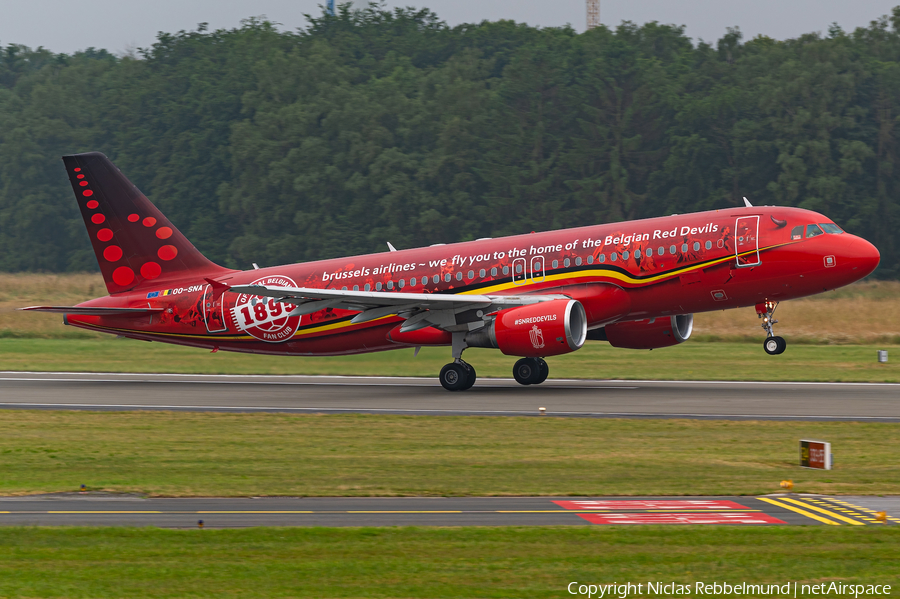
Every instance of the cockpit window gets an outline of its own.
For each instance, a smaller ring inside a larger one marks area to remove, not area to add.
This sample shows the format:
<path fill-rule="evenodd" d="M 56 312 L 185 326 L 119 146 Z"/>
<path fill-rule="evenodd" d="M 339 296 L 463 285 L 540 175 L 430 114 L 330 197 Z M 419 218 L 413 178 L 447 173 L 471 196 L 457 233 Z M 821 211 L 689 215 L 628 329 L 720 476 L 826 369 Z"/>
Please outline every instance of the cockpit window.
<path fill-rule="evenodd" d="M 826 233 L 831 234 L 842 234 L 843 230 L 840 227 L 833 223 L 820 223 L 819 225 Z"/>
<path fill-rule="evenodd" d="M 806 232 L 806 237 L 811 238 L 823 234 L 822 230 L 819 226 L 814 224 L 809 224 L 811 225 L 807 225 Z"/>
<path fill-rule="evenodd" d="M 803 233 L 804 227 L 802 225 L 794 227 L 791 231 L 790 237 L 791 241 L 803 239 Z"/>

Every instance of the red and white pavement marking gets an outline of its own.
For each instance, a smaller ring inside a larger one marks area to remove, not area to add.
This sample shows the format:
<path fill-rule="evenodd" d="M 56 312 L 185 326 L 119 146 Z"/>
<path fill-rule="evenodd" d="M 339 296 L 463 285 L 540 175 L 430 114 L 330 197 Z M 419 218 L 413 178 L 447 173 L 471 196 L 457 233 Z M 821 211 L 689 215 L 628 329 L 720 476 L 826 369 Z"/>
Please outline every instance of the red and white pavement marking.
<path fill-rule="evenodd" d="M 745 513 L 729 512 L 727 513 L 614 513 L 592 514 L 577 514 L 582 518 L 594 524 L 786 524 L 786 522 L 772 516 L 761 513 Z"/>
<path fill-rule="evenodd" d="M 747 510 L 747 507 L 728 500 L 686 500 L 593 500 L 571 501 L 553 501 L 564 509 L 579 510 L 696 510 L 700 509 L 709 510 Z"/>

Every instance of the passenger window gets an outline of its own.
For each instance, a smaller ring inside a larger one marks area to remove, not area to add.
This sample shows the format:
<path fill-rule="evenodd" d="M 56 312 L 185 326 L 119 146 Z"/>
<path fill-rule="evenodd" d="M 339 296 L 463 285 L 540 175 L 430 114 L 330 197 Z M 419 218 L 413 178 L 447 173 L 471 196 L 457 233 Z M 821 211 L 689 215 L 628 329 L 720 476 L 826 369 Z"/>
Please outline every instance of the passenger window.
<path fill-rule="evenodd" d="M 819 225 L 826 233 L 831 234 L 842 234 L 843 230 L 835 224 L 831 223 L 820 223 Z"/>
<path fill-rule="evenodd" d="M 622 256 L 623 260 L 627 260 L 629 258 L 629 254 L 630 255 L 628 251 L 624 251 L 622 254 Z"/>
<path fill-rule="evenodd" d="M 432 279 L 435 284 L 439 283 L 440 279 L 440 276 L 436 274 L 437 275 L 434 275 Z"/>
<path fill-rule="evenodd" d="M 794 227 L 791 231 L 790 237 L 791 241 L 803 239 L 803 233 L 804 227 L 802 225 Z"/>
<path fill-rule="evenodd" d="M 452 280 L 452 276 L 448 273 L 446 273 L 444 277 L 445 282 L 449 282 Z"/>
<path fill-rule="evenodd" d="M 705 242 L 705 248 L 706 250 L 710 250 L 712 247 L 712 242 L 708 240 L 708 241 Z"/>
<path fill-rule="evenodd" d="M 617 253 L 616 252 L 612 252 L 610 258 L 611 261 L 613 262 L 617 261 L 618 257 Z"/>
<path fill-rule="evenodd" d="M 589 264 L 593 264 L 594 260 L 594 258 L 593 254 L 592 254 L 587 257 L 587 263 Z"/>
<path fill-rule="evenodd" d="M 371 290 L 371 285 L 367 283 L 364 288 L 365 291 L 367 292 Z"/>
<path fill-rule="evenodd" d="M 480 269 L 479 275 L 482 279 L 483 278 L 486 276 L 486 272 L 485 269 Z"/>
<path fill-rule="evenodd" d="M 671 245 L 669 250 L 672 255 L 676 254 L 676 247 L 675 245 Z"/>
<path fill-rule="evenodd" d="M 565 258 L 567 259 L 564 259 L 564 267 L 569 267 L 571 263 L 569 258 Z"/>
<path fill-rule="evenodd" d="M 411 277 L 409 284 L 412 287 L 416 286 L 417 280 L 415 277 Z"/>
<path fill-rule="evenodd" d="M 375 290 L 377 291 L 381 291 L 382 289 L 382 284 L 383 283 L 380 282 L 376 283 Z"/>
<path fill-rule="evenodd" d="M 427 276 L 423 276 L 422 279 L 422 286 L 427 285 L 428 280 Z"/>
<path fill-rule="evenodd" d="M 462 281 L 463 279 L 463 273 L 462 271 L 458 271 L 456 274 L 456 277 L 457 281 Z"/>
<path fill-rule="evenodd" d="M 653 249 L 651 248 L 647 248 L 646 252 L 646 256 L 648 257 L 652 257 L 653 255 Z"/>
<path fill-rule="evenodd" d="M 640 259 L 641 257 L 641 252 L 638 248 L 636 251 L 635 249 L 634 255 L 636 259 Z"/>
<path fill-rule="evenodd" d="M 498 272 L 496 267 L 493 267 L 491 270 L 491 275 L 492 277 L 496 277 Z"/>
<path fill-rule="evenodd" d="M 699 242 L 694 242 L 693 245 L 693 250 L 695 251 L 699 251 L 701 246 Z"/>
<path fill-rule="evenodd" d="M 508 275 L 509 273 L 509 267 L 504 265 L 502 271 L 504 275 Z"/>
<path fill-rule="evenodd" d="M 470 270 L 467 274 L 467 278 L 470 280 L 474 278 L 474 271 Z M 517 272 L 521 272 L 521 265 L 516 265 Z"/>
<path fill-rule="evenodd" d="M 342 289 L 344 291 L 348 290 L 347 286 L 343 286 Z"/>
<path fill-rule="evenodd" d="M 559 264 L 559 261 L 557 260 L 553 260 L 552 265 L 552 266 L 554 269 L 558 268 Z"/>
<path fill-rule="evenodd" d="M 392 290 L 393 288 L 393 281 L 388 281 L 386 286 L 388 290 Z"/>
<path fill-rule="evenodd" d="M 681 249 L 682 253 L 686 253 L 688 250 L 688 245 L 685 243 L 683 243 Z"/>
<path fill-rule="evenodd" d="M 401 279 L 398 284 L 398 286 L 401 290 L 402 289 L 405 287 L 405 279 Z"/>
<path fill-rule="evenodd" d="M 601 263 L 605 263 L 606 259 L 606 258 L 605 254 L 600 254 L 598 257 L 599 262 Z"/>
<path fill-rule="evenodd" d="M 354 285 L 353 290 L 354 291 L 359 291 L 359 287 L 358 285 Z"/>
<path fill-rule="evenodd" d="M 809 224 L 811 225 L 807 225 L 806 232 L 806 237 L 811 238 L 823 234 L 823 231 L 818 226 L 814 224 Z"/>
<path fill-rule="evenodd" d="M 580 266 L 582 264 L 582 260 L 581 257 L 576 257 L 575 262 L 576 266 Z"/>

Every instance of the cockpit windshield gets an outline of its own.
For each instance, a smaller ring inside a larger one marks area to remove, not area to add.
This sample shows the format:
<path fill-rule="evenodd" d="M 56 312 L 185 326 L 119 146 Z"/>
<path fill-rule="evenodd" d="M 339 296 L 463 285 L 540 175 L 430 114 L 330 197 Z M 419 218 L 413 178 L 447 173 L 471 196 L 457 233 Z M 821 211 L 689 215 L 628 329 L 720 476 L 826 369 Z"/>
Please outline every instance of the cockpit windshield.
<path fill-rule="evenodd" d="M 820 223 L 819 225 L 826 233 L 831 234 L 842 234 L 844 231 L 837 225 L 833 223 Z"/>
<path fill-rule="evenodd" d="M 823 234 L 822 229 L 818 225 L 814 224 L 809 224 L 806 228 L 806 239 L 811 238 Z"/>

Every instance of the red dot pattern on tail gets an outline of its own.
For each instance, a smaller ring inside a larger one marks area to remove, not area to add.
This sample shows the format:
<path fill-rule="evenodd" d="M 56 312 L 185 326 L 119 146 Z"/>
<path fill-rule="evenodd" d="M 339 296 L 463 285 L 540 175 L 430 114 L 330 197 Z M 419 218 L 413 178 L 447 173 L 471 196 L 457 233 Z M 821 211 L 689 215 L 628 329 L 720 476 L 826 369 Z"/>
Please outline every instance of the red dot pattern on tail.
<path fill-rule="evenodd" d="M 177 255 L 178 251 L 176 247 L 172 245 L 164 245 L 158 250 L 158 254 L 159 258 L 165 261 L 169 261 L 174 259 Z"/>
<path fill-rule="evenodd" d="M 130 267 L 119 267 L 114 270 L 112 276 L 113 282 L 122 287 L 129 285 L 134 281 L 135 277 L 134 272 Z"/>
<path fill-rule="evenodd" d="M 103 255 L 106 260 L 110 262 L 115 262 L 122 258 L 123 252 L 120 247 L 115 245 L 111 245 L 104 249 Z"/>
<path fill-rule="evenodd" d="M 161 268 L 160 265 L 154 262 L 148 262 L 141 266 L 140 273 L 145 279 L 154 279 L 160 276 L 161 272 Z"/>
<path fill-rule="evenodd" d="M 106 242 L 110 241 L 113 237 L 113 233 L 111 229 L 107 228 L 103 228 L 97 232 L 97 238 L 102 242 Z"/>
<path fill-rule="evenodd" d="M 91 221 L 95 224 L 100 224 L 104 222 L 106 220 L 104 215 L 99 213 L 91 216 Z"/>

